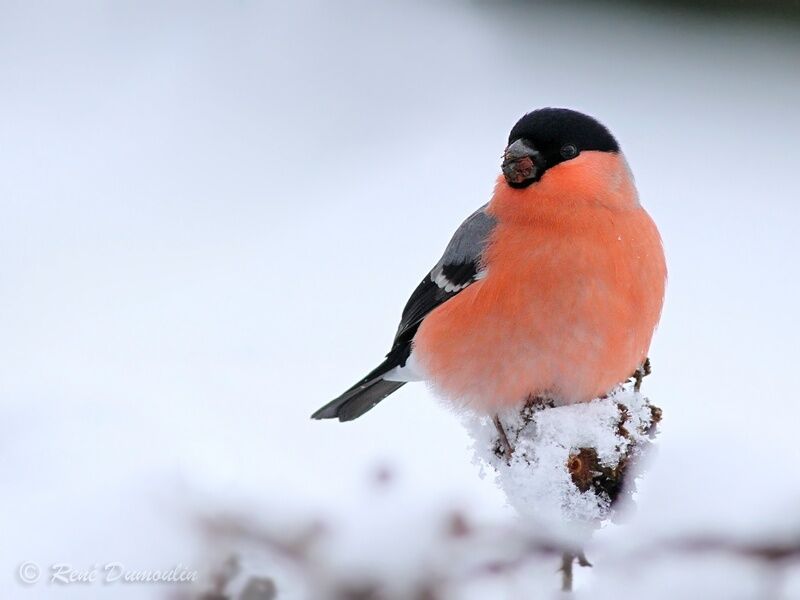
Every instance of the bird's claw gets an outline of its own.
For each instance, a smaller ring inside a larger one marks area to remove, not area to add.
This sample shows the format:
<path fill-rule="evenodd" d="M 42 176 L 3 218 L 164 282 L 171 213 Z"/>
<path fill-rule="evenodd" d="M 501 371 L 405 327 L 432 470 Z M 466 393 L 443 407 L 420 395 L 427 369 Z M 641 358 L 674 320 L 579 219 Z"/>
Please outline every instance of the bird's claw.
<path fill-rule="evenodd" d="M 514 451 L 506 432 L 497 414 L 493 415 L 493 421 L 499 435 L 500 450 L 502 449 L 506 457 L 509 465 Z"/>
<path fill-rule="evenodd" d="M 647 357 L 640 367 L 636 370 L 632 376 L 634 383 L 634 391 L 638 392 L 640 391 L 643 378 L 651 374 L 652 370 L 650 359 Z"/>

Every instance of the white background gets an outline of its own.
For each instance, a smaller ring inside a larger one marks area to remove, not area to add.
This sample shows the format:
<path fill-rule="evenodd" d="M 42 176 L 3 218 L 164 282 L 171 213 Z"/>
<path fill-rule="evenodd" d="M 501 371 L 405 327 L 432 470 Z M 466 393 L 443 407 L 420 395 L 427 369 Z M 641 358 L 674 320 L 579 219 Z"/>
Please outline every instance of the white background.
<path fill-rule="evenodd" d="M 309 421 L 308 415 L 372 368 L 386 352 L 406 297 L 439 255 L 457 224 L 490 196 L 508 130 L 522 113 L 541 106 L 569 106 L 599 117 L 617 135 L 636 176 L 640 195 L 663 233 L 670 273 L 665 312 L 651 352 L 655 372 L 644 389 L 665 413 L 660 442 L 630 522 L 601 533 L 613 541 L 700 528 L 729 532 L 797 528 L 800 521 L 797 376 L 798 304 L 798 157 L 800 89 L 798 31 L 777 22 L 621 10 L 619 5 L 579 3 L 563 6 L 445 2 L 303 2 L 281 4 L 242 2 L 0 3 L 0 392 L 3 417 L 0 421 L 0 586 L 3 598 L 143 597 L 142 589 L 21 587 L 14 576 L 19 562 L 95 564 L 118 560 L 136 568 L 165 568 L 198 560 L 190 517 L 210 507 L 250 506 L 342 516 L 360 503 L 369 474 L 381 464 L 395 469 L 405 508 L 459 504 L 493 517 L 507 514 L 491 480 L 478 479 L 460 423 L 419 384 L 408 385 L 364 418 L 349 424 Z"/>

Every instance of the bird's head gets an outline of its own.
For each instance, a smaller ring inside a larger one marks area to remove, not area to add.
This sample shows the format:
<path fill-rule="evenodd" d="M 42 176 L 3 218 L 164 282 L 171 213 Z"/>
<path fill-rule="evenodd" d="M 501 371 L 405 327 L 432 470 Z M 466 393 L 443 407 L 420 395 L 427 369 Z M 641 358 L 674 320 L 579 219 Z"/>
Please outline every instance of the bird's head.
<path fill-rule="evenodd" d="M 619 145 L 607 128 L 593 118 L 576 111 L 560 108 L 544 108 L 529 113 L 522 117 L 511 130 L 507 147 L 504 153 L 502 167 L 504 177 L 510 187 L 520 189 L 525 188 L 541 180 L 546 173 L 564 163 L 573 160 L 587 153 L 619 153 Z"/>
<path fill-rule="evenodd" d="M 606 127 L 591 117 L 576 111 L 562 108 L 543 108 L 526 114 L 512 128 L 502 162 L 502 174 L 496 192 L 497 204 L 508 204 L 510 209 L 519 212 L 521 200 L 528 200 L 539 206 L 530 210 L 542 210 L 545 204 L 555 204 L 560 212 L 588 199 L 616 204 L 629 202 L 638 203 L 627 165 L 616 140 Z M 621 187 L 627 188 L 623 194 L 614 193 Z"/>

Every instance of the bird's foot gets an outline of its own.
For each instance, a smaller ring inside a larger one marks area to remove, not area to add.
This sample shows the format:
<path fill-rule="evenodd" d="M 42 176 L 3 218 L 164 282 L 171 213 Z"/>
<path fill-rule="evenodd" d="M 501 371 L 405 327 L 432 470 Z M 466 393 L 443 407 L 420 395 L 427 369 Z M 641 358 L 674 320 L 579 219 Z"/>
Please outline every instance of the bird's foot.
<path fill-rule="evenodd" d="M 545 409 L 555 407 L 554 401 L 544 396 L 539 396 L 529 395 L 526 400 L 521 412 L 522 417 L 525 424 L 529 423 L 532 420 L 535 413 Z"/>
<path fill-rule="evenodd" d="M 641 388 L 643 378 L 651 374 L 652 370 L 650 361 L 647 357 L 640 367 L 636 370 L 632 376 L 634 383 L 634 391 L 639 392 Z"/>
<path fill-rule="evenodd" d="M 506 458 L 509 465 L 517 444 L 523 431 L 534 422 L 536 413 L 555 406 L 553 400 L 543 396 L 539 396 L 529 395 L 526 399 L 524 404 L 520 410 L 519 417 L 519 421 L 515 419 L 509 430 L 505 428 L 497 414 L 493 415 L 493 422 L 498 432 L 499 436 L 495 448 L 495 454 L 500 458 Z"/>
<path fill-rule="evenodd" d="M 499 435 L 499 442 L 498 455 L 504 455 L 508 463 L 510 463 L 514 450 L 510 442 L 506 432 L 498 415 L 496 413 L 493 417 L 493 421 Z"/>

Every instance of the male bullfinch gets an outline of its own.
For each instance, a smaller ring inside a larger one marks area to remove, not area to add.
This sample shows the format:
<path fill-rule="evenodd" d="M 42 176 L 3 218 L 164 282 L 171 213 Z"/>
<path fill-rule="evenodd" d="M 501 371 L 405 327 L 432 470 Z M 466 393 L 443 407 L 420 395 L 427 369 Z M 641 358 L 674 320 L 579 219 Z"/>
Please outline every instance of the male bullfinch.
<path fill-rule="evenodd" d="M 628 378 L 644 363 L 662 308 L 667 270 L 658 228 L 640 204 L 632 175 L 614 136 L 595 119 L 570 109 L 544 108 L 522 116 L 511 131 L 492 200 L 468 217 L 456 232 L 439 261 L 423 279 L 406 304 L 394 342 L 385 360 L 355 385 L 311 415 L 316 419 L 336 418 L 345 422 L 359 417 L 409 381 L 427 381 L 440 396 L 458 406 L 487 414 L 522 405 L 531 398 L 545 399 L 557 405 L 584 402 L 603 395 Z"/>

